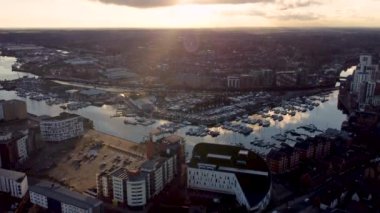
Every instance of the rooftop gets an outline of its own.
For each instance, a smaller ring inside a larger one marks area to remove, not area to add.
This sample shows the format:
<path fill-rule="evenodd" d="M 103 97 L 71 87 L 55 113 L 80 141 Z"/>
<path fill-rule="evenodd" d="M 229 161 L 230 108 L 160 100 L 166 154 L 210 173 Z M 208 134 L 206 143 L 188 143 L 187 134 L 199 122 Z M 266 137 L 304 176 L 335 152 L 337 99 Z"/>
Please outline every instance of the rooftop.
<path fill-rule="evenodd" d="M 148 173 L 144 172 L 137 172 L 139 173 L 130 174 L 129 178 L 128 176 L 128 181 L 130 181 L 134 182 L 146 180 L 146 177 Z"/>
<path fill-rule="evenodd" d="M 125 168 L 120 168 L 118 169 L 113 172 L 112 172 L 111 176 L 116 177 L 121 179 L 125 179 L 128 178 L 128 170 Z"/>
<path fill-rule="evenodd" d="M 145 170 L 149 171 L 154 170 L 162 165 L 162 163 L 167 159 L 164 157 L 158 157 L 154 158 L 155 159 L 145 161 L 141 166 L 142 171 L 143 170 Z"/>
<path fill-rule="evenodd" d="M 168 143 L 172 144 L 175 143 L 179 143 L 183 141 L 183 138 L 180 136 L 172 134 L 172 135 L 167 136 L 160 139 L 158 142 L 163 143 Z"/>
<path fill-rule="evenodd" d="M 59 115 L 54 117 L 47 117 L 41 116 L 42 120 L 45 121 L 57 121 L 73 118 L 79 117 L 80 116 L 76 114 L 66 113 L 68 112 L 63 112 Z"/>
<path fill-rule="evenodd" d="M 194 167 L 198 167 L 198 163 L 207 164 L 213 164 L 219 167 L 232 167 L 237 169 L 252 170 L 267 172 L 269 171 L 266 162 L 260 156 L 253 152 L 236 146 L 216 144 L 203 143 L 199 143 L 194 147 L 193 152 L 192 158 L 190 162 L 190 166 Z M 245 164 L 241 164 L 244 160 Z"/>
<path fill-rule="evenodd" d="M 199 143 L 194 148 L 192 158 L 189 164 L 189 167 L 202 168 L 234 173 L 251 207 L 255 206 L 265 197 L 269 190 L 271 185 L 271 179 L 268 167 L 264 159 L 255 153 L 251 151 L 234 146 L 217 144 Z"/>
<path fill-rule="evenodd" d="M 91 96 L 98 95 L 102 95 L 106 93 L 105 91 L 97 89 L 95 89 L 91 88 L 93 89 L 89 89 L 81 90 L 79 93 L 82 95 Z"/>
<path fill-rule="evenodd" d="M 26 176 L 26 174 L 21 172 L 10 170 L 8 170 L 0 168 L 0 175 L 1 177 L 5 177 L 9 179 L 11 179 L 17 182 L 21 182 Z"/>
<path fill-rule="evenodd" d="M 82 195 L 76 192 L 71 191 L 64 187 L 54 183 L 46 181 L 40 181 L 35 184 L 30 186 L 29 185 L 29 190 L 36 193 L 41 194 L 58 201 L 78 207 L 84 209 L 89 209 L 100 206 L 102 202 L 96 199 Z"/>
<path fill-rule="evenodd" d="M 0 100 L 0 103 L 21 103 L 26 104 L 26 102 L 21 100 L 13 99 L 11 100 Z"/>

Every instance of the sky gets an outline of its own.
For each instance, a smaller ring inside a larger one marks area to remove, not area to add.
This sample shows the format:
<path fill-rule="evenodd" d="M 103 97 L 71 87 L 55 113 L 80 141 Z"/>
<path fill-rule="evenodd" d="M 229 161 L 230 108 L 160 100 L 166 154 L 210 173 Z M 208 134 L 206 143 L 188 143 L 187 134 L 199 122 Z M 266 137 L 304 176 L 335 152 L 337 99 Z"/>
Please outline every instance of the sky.
<path fill-rule="evenodd" d="M 237 27 L 380 27 L 380 0 L 0 0 L 0 28 L 214 28 Z"/>

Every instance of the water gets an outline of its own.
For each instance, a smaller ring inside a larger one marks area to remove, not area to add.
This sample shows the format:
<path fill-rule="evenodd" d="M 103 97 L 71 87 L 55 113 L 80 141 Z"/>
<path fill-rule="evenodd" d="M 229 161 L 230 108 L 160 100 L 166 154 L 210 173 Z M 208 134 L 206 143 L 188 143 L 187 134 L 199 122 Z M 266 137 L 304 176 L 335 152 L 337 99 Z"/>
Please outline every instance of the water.
<path fill-rule="evenodd" d="M 347 77 L 353 74 L 355 70 L 355 69 L 358 67 L 354 66 L 350 68 L 349 68 L 346 70 L 341 72 L 340 77 Z"/>
<path fill-rule="evenodd" d="M 251 148 L 250 142 L 256 137 L 264 139 L 266 141 L 272 141 L 271 136 L 279 133 L 283 133 L 289 129 L 294 129 L 302 125 L 309 124 L 313 124 L 322 130 L 330 128 L 340 129 L 342 122 L 347 118 L 341 111 L 337 109 L 337 101 L 338 91 L 334 91 L 328 97 L 329 101 L 322 103 L 313 110 L 303 113 L 299 112 L 293 117 L 289 115 L 284 116 L 284 120 L 280 122 L 278 121 L 271 121 L 271 126 L 266 128 L 255 125 L 250 127 L 254 128 L 254 132 L 248 136 L 243 135 L 219 128 L 215 128 L 222 133 L 219 136 L 214 138 L 210 136 L 202 137 L 187 136 L 185 132 L 192 127 L 188 127 L 178 130 L 177 134 L 185 137 L 187 145 L 187 151 L 191 154 L 192 147 L 199 142 L 242 144 L 248 148 Z M 141 142 L 148 136 L 150 132 L 160 125 L 169 121 L 159 120 L 154 124 L 148 127 L 142 126 L 125 125 L 123 122 L 124 118 L 111 118 L 115 113 L 116 109 L 108 104 L 101 107 L 91 106 L 74 111 L 69 111 L 93 120 L 95 129 L 99 131 L 119 137 L 136 142 Z M 37 115 L 46 115 L 55 116 L 64 111 L 58 105 L 50 106 L 43 102 L 18 97 L 15 91 L 0 91 L 0 99 L 18 99 L 26 101 L 28 112 Z M 17 59 L 9 57 L 0 57 L 0 79 L 15 79 L 20 76 L 29 75 L 24 73 L 16 72 L 11 72 L 11 66 Z M 350 68 L 344 73 L 351 73 L 354 68 Z"/>
<path fill-rule="evenodd" d="M 19 72 L 12 72 L 11 69 L 12 69 L 11 66 L 16 62 L 16 58 L 12 57 L 6 57 L 0 56 L 0 80 L 12 80 L 17 79 L 24 76 L 33 77 L 35 77 L 35 75 L 27 73 Z"/>

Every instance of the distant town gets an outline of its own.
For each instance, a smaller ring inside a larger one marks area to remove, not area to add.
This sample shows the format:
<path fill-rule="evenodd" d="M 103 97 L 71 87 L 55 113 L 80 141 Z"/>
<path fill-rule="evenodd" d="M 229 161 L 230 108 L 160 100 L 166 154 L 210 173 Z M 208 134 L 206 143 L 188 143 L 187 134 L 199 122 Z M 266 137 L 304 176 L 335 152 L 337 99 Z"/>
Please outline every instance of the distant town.
<path fill-rule="evenodd" d="M 376 31 L 344 29 L 335 31 L 286 30 L 277 32 L 189 30 L 135 31 L 20 31 L 0 32 L 0 212 L 341 212 L 377 212 L 380 208 L 380 155 L 380 56 L 380 39 L 373 36 L 380 34 Z"/>

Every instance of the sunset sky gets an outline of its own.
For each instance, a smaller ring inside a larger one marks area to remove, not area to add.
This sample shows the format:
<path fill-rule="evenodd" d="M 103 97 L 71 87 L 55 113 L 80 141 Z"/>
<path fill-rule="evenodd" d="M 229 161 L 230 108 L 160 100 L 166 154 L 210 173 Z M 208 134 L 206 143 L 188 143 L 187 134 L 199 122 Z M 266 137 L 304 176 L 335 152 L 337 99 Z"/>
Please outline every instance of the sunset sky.
<path fill-rule="evenodd" d="M 0 0 L 0 28 L 125 28 L 173 28 L 238 27 L 380 27 L 380 0 Z"/>

